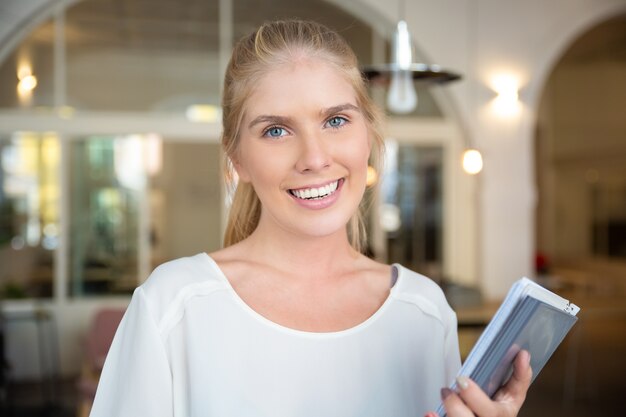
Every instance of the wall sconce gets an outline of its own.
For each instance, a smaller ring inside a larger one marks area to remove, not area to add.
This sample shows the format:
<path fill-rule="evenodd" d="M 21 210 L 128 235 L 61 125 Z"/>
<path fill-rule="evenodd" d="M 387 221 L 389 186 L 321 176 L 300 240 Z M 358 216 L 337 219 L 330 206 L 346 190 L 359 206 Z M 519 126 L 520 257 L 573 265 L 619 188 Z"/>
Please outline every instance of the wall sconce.
<path fill-rule="evenodd" d="M 31 93 L 37 85 L 37 78 L 33 75 L 28 75 L 19 80 L 17 87 L 18 92 L 21 95 L 25 95 Z"/>
<path fill-rule="evenodd" d="M 463 154 L 462 160 L 462 164 L 464 171 L 468 174 L 473 175 L 477 174 L 482 171 L 483 165 L 483 161 L 481 153 L 477 149 L 468 148 Z"/>
<path fill-rule="evenodd" d="M 19 65 L 17 72 L 18 81 L 17 86 L 17 93 L 19 101 L 23 104 L 29 104 L 32 97 L 32 92 L 36 87 L 38 82 L 37 78 L 33 75 L 31 65 L 23 63 Z"/>
<path fill-rule="evenodd" d="M 494 77 L 491 84 L 497 95 L 493 102 L 493 109 L 496 114 L 503 117 L 509 117 L 518 114 L 521 108 L 519 100 L 519 80 L 515 77 L 511 75 L 499 75 Z"/>

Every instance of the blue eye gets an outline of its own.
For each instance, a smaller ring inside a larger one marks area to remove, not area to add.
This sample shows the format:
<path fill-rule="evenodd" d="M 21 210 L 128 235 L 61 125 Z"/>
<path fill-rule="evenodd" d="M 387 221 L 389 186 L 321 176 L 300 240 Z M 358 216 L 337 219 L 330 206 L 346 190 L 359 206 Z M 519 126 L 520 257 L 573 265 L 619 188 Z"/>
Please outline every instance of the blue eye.
<path fill-rule="evenodd" d="M 338 128 L 344 125 L 347 121 L 344 117 L 336 116 L 331 118 L 327 121 L 327 125 L 332 128 Z"/>
<path fill-rule="evenodd" d="M 269 137 L 276 138 L 284 136 L 287 133 L 285 129 L 277 126 L 275 126 L 268 129 L 264 132 L 264 136 Z"/>

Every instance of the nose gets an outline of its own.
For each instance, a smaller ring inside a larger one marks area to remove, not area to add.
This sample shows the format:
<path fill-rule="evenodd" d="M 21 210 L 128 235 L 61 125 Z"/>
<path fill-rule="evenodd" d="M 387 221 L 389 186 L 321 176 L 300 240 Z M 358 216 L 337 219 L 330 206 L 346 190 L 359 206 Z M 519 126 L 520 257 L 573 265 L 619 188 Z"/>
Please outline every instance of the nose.
<path fill-rule="evenodd" d="M 326 143 L 323 137 L 313 134 L 309 134 L 300 136 L 299 145 L 299 153 L 295 168 L 301 173 L 312 172 L 317 172 L 330 166 L 331 161 L 330 148 L 329 150 L 330 144 Z"/>

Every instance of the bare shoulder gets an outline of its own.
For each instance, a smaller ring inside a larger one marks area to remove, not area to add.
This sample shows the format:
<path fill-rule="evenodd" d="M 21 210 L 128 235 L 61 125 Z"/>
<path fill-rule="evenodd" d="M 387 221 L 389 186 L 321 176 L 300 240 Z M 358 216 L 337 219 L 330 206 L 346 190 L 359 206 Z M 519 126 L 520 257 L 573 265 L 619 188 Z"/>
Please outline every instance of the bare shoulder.
<path fill-rule="evenodd" d="M 234 262 L 241 259 L 240 250 L 236 250 L 238 245 L 234 245 L 224 248 L 220 249 L 216 251 L 208 253 L 208 254 L 216 263 L 221 264 L 230 262 Z"/>
<path fill-rule="evenodd" d="M 241 277 L 250 276 L 249 271 L 255 267 L 246 254 L 246 250 L 245 245 L 240 243 L 209 253 L 208 254 L 215 262 L 232 285 L 236 286 L 239 282 Z"/>

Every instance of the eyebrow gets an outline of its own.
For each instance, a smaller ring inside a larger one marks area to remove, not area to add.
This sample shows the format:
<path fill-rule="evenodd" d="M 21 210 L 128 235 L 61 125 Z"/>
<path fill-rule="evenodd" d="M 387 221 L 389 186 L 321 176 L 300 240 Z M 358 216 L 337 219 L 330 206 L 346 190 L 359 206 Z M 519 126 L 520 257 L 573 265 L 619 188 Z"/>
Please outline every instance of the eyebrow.
<path fill-rule="evenodd" d="M 253 128 L 256 125 L 261 123 L 280 124 L 290 124 L 293 118 L 275 115 L 260 115 L 251 121 L 248 126 L 249 129 Z M 350 103 L 346 103 L 327 108 L 320 111 L 320 115 L 324 117 L 328 117 L 334 114 L 339 113 L 343 111 L 350 110 L 360 112 L 360 108 Z"/>
<path fill-rule="evenodd" d="M 346 104 L 342 104 L 325 109 L 323 109 L 320 113 L 323 117 L 328 117 L 334 114 L 349 110 L 355 111 L 360 113 L 360 108 L 350 103 L 344 103 Z"/>
<path fill-rule="evenodd" d="M 256 125 L 261 123 L 280 124 L 284 125 L 285 124 L 290 124 L 292 118 L 275 115 L 260 115 L 251 121 L 248 126 L 249 129 L 253 128 Z"/>

